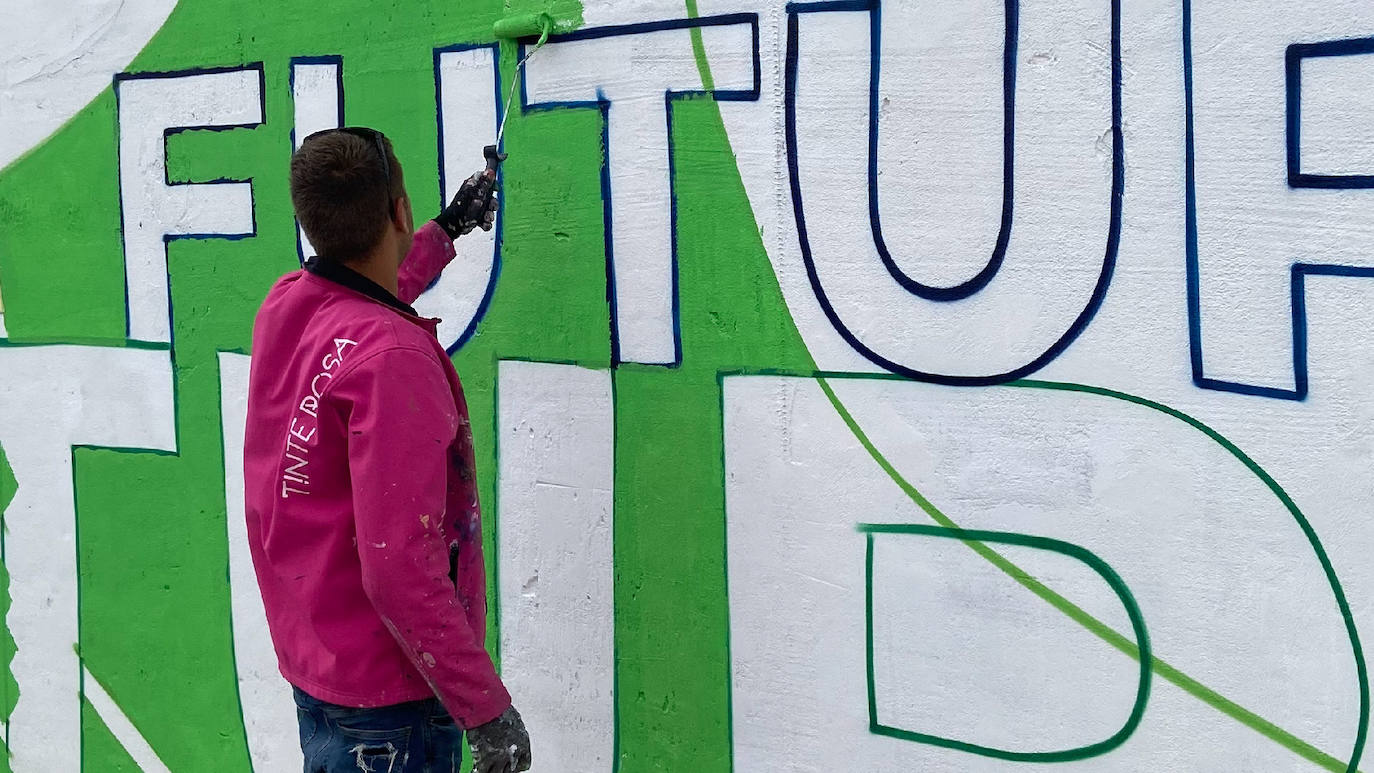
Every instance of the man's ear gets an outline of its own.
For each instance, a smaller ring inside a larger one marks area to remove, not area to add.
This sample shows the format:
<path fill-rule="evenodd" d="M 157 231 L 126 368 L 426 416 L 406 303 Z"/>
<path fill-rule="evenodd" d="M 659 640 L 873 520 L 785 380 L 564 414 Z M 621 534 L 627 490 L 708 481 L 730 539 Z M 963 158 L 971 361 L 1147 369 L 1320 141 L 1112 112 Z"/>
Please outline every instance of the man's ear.
<path fill-rule="evenodd" d="M 393 207 L 391 215 L 393 224 L 407 233 L 413 232 L 413 216 L 411 204 L 408 195 L 403 195 L 393 200 Z"/>

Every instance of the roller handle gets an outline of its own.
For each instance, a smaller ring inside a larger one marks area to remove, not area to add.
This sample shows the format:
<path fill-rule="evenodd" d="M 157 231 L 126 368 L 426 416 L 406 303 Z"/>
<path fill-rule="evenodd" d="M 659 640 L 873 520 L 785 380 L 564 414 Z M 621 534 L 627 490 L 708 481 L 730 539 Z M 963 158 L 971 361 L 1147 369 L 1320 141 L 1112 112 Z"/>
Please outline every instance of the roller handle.
<path fill-rule="evenodd" d="M 467 205 L 467 210 L 464 214 L 467 221 L 474 223 L 482 223 L 488 212 L 492 209 L 493 201 L 496 191 L 496 182 L 500 166 L 508 157 L 508 154 L 499 151 L 497 145 L 489 145 L 484 147 L 483 154 L 486 160 L 486 166 L 476 191 Z"/>
<path fill-rule="evenodd" d="M 489 145 L 484 147 L 483 154 L 487 162 L 486 171 L 488 177 L 495 178 L 501 164 L 508 158 L 508 154 L 499 151 L 497 145 Z"/>

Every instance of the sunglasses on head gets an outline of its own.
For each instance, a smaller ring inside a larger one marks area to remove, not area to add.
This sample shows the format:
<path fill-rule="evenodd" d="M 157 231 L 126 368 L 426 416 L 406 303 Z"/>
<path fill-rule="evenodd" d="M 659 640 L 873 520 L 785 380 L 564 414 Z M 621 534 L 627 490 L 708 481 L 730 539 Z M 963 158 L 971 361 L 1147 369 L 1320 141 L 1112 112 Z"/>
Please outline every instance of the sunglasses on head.
<path fill-rule="evenodd" d="M 365 127 L 341 127 L 323 130 L 313 133 L 306 137 L 302 144 L 318 137 L 336 133 L 346 133 L 370 141 L 373 145 L 380 159 L 386 184 L 387 196 L 387 215 L 390 220 L 395 199 L 391 197 L 392 181 L 389 162 L 385 144 L 385 135 L 378 131 Z"/>

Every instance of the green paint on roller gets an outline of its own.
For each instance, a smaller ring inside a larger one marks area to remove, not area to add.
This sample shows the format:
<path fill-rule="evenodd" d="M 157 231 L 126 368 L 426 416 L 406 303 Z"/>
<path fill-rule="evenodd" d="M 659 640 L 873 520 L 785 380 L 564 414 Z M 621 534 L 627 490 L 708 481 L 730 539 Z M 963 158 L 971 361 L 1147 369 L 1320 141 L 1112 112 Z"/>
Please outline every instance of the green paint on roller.
<path fill-rule="evenodd" d="M 529 13 L 510 16 L 497 21 L 492 29 L 496 38 L 511 40 L 538 36 L 540 46 L 554 30 L 555 21 L 549 13 Z"/>
<path fill-rule="evenodd" d="M 555 22 L 549 13 L 529 13 L 510 16 L 500 20 L 493 26 L 493 32 L 498 39 L 507 39 L 528 38 L 538 35 L 538 42 L 516 65 L 517 70 L 522 72 L 525 65 L 533 55 L 545 45 L 553 31 Z M 513 81 L 505 103 L 495 143 L 493 147 L 497 157 L 502 160 L 506 157 L 499 155 L 506 125 L 519 81 Z"/>

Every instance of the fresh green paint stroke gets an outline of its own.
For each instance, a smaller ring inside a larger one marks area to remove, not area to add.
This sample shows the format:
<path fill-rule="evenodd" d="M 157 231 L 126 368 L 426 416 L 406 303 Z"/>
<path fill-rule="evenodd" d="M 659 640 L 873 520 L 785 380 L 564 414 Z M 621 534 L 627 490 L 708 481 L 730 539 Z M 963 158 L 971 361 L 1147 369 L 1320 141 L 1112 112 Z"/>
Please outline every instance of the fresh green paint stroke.
<path fill-rule="evenodd" d="M 1149 655 L 1153 672 L 1208 705 L 1302 757 L 1330 771 L 1355 771 L 1363 746 L 1368 716 L 1368 691 L 1363 658 L 1353 626 L 1348 626 L 1361 676 L 1361 707 L 1360 728 L 1351 761 L 1347 762 L 1325 752 L 1204 685 L 1155 655 Z M 964 544 L 1019 584 L 1116 649 L 1137 660 L 1142 656 L 1135 643 L 1046 585 L 981 541 L 967 539 Z M 1247 468 L 1261 477 L 1308 530 L 1305 519 L 1275 481 L 1237 447 L 1199 421 L 1158 403 L 1111 390 L 1081 385 L 1049 382 L 1021 381 L 1012 385 L 1017 387 L 1081 392 L 1126 401 L 1162 412 L 1179 419 L 1202 431 L 1246 464 Z M 877 448 L 840 400 L 825 378 L 818 378 L 817 383 L 846 426 L 879 466 L 922 511 L 943 528 L 961 530 L 960 526 L 917 490 Z M 1323 552 L 1317 549 L 1340 600 L 1343 612 L 1349 622 L 1348 607 Z"/>
<path fill-rule="evenodd" d="M 715 86 L 703 40 L 702 32 L 700 27 L 692 27 L 690 30 L 693 52 L 704 90 L 714 92 Z M 696 0 L 685 0 L 688 18 L 699 18 L 699 13 Z"/>

